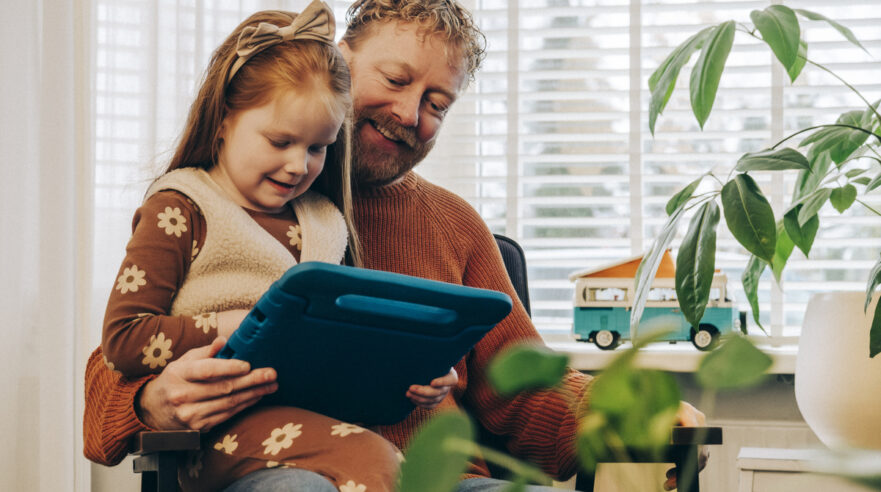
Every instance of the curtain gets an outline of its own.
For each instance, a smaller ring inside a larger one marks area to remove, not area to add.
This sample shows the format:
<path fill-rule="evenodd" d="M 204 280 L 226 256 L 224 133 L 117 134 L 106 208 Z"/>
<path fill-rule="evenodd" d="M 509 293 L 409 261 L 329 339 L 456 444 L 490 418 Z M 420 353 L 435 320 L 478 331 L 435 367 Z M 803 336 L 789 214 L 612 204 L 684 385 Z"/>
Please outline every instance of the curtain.
<path fill-rule="evenodd" d="M 81 450 L 81 417 L 82 383 L 88 336 L 82 322 L 88 259 L 84 254 L 90 242 L 82 221 L 90 193 L 90 173 L 85 165 L 87 124 L 82 118 L 86 91 L 83 87 L 81 17 L 74 3 L 64 0 L 45 0 L 33 2 L 3 2 L 3 14 L 0 18 L 0 107 L 0 249 L 0 309 L 5 319 L 2 330 L 4 345 L 0 409 L 3 458 L 0 462 L 0 490 L 56 491 L 88 488 L 87 466 Z"/>

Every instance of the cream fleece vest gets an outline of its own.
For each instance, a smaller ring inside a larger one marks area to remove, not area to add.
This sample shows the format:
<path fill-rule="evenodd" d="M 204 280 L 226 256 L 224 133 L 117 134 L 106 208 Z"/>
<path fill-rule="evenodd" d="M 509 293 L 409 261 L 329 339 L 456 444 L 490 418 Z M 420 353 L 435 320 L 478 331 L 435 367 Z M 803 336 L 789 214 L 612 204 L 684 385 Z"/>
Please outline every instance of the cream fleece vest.
<path fill-rule="evenodd" d="M 148 190 L 147 197 L 161 190 L 175 190 L 184 194 L 198 206 L 206 222 L 206 234 L 204 244 L 189 269 L 172 305 L 171 314 L 192 316 L 203 313 L 239 309 L 250 309 L 271 284 L 297 262 L 293 255 L 226 195 L 204 170 L 193 168 L 184 168 L 162 175 Z M 301 261 L 319 261 L 339 264 L 343 259 L 347 243 L 347 230 L 341 213 L 329 199 L 315 192 L 308 191 L 290 203 L 299 222 L 302 238 Z"/>

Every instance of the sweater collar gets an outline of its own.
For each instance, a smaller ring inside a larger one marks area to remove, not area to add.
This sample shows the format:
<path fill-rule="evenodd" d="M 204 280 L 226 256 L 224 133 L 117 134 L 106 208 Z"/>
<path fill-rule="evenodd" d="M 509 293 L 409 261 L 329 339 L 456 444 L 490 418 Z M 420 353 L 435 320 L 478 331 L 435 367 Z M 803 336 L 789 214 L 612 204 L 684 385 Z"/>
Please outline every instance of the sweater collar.
<path fill-rule="evenodd" d="M 420 179 L 416 173 L 412 170 L 407 172 L 401 180 L 388 185 L 359 189 L 355 188 L 355 195 L 362 198 L 379 197 L 387 197 L 403 195 L 417 188 Z"/>

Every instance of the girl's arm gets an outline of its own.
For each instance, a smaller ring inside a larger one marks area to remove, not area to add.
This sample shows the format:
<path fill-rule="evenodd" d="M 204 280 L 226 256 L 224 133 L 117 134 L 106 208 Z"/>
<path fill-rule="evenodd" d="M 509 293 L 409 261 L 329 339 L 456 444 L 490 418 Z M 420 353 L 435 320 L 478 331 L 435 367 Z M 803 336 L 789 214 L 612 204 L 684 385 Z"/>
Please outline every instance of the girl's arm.
<path fill-rule="evenodd" d="M 104 320 L 102 347 L 108 364 L 129 378 L 159 372 L 170 362 L 178 358 L 189 349 L 209 344 L 217 335 L 217 313 L 206 313 L 194 317 L 169 315 L 174 298 L 182 283 L 188 269 L 205 239 L 205 223 L 196 206 L 183 195 L 173 191 L 164 191 L 151 195 L 136 212 L 133 221 L 133 234 L 126 248 L 126 256 L 114 281 Z"/>

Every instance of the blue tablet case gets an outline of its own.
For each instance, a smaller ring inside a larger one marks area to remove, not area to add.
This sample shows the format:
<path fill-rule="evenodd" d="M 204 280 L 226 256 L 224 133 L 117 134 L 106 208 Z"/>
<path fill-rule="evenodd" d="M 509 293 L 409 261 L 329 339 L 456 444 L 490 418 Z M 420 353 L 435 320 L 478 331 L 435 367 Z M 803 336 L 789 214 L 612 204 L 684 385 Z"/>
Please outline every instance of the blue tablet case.
<path fill-rule="evenodd" d="M 432 379 L 444 375 L 490 330 L 510 312 L 512 305 L 507 294 L 393 273 L 317 262 L 305 262 L 292 267 L 261 297 L 217 357 L 246 360 L 254 367 L 274 367 L 278 374 L 279 390 L 263 398 L 262 403 L 301 407 L 345 421 L 367 425 L 395 423 L 405 418 L 415 407 L 405 395 L 411 384 L 428 384 Z"/>

